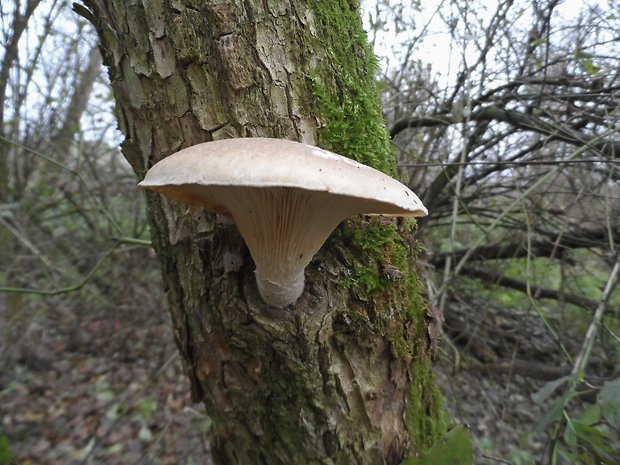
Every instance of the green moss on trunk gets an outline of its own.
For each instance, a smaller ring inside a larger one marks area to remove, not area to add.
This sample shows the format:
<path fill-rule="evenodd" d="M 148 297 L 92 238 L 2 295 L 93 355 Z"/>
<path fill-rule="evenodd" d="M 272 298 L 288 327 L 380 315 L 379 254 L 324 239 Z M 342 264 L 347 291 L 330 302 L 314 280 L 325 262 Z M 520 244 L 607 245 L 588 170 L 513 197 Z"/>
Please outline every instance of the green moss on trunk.
<path fill-rule="evenodd" d="M 354 0 L 320 0 L 314 3 L 314 12 L 318 20 L 320 31 L 318 37 L 321 42 L 316 44 L 317 49 L 326 47 L 328 51 L 327 59 L 321 62 L 312 78 L 313 91 L 316 96 L 319 122 L 319 137 L 321 146 L 393 175 L 395 168 L 394 158 L 380 108 L 378 92 L 374 77 L 378 69 L 376 58 L 369 45 L 361 21 L 359 3 Z"/>
<path fill-rule="evenodd" d="M 375 334 L 391 340 L 393 355 L 408 362 L 411 379 L 406 422 L 416 450 L 421 453 L 446 432 L 447 423 L 427 352 L 427 315 L 428 305 L 416 262 L 418 247 L 414 237 L 415 220 L 393 221 L 377 218 L 361 218 L 348 221 L 342 228 L 342 238 L 348 247 L 345 254 L 353 273 L 344 285 L 361 300 L 366 301 L 366 305 L 346 310 L 348 316 L 360 332 L 360 338 Z M 395 159 L 380 108 L 378 90 L 374 77 L 378 69 L 377 62 L 364 33 L 359 13 L 359 3 L 354 0 L 321 0 L 314 3 L 314 11 L 320 23 L 322 46 L 328 45 L 329 60 L 321 63 L 311 78 L 312 88 L 317 100 L 317 116 L 320 122 L 319 135 L 321 146 L 376 168 L 391 175 L 395 175 Z"/>

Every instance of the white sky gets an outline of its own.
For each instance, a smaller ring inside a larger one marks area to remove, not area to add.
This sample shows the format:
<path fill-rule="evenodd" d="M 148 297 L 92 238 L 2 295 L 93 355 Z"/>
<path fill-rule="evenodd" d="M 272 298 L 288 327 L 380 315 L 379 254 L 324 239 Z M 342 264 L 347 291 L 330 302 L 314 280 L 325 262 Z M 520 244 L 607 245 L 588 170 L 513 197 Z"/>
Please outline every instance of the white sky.
<path fill-rule="evenodd" d="M 405 44 L 417 40 L 409 60 L 418 60 L 432 67 L 433 72 L 439 76 L 439 84 L 445 86 L 452 81 L 462 64 L 463 59 L 470 61 L 476 58 L 480 39 L 473 34 L 469 38 L 465 32 L 465 25 L 461 20 L 456 26 L 460 36 L 466 38 L 465 42 L 456 42 L 451 36 L 446 25 L 450 18 L 456 16 L 455 0 L 420 0 L 420 11 L 412 7 L 413 0 L 388 0 L 389 8 L 382 4 L 382 0 L 362 0 L 363 14 L 366 30 L 370 29 L 369 16 L 375 16 L 379 11 L 379 18 L 386 22 L 375 38 L 375 51 L 379 58 L 384 71 L 393 68 L 398 68 L 403 61 L 406 49 Z M 50 42 L 49 46 L 62 52 L 61 41 L 74 34 L 82 20 L 65 6 L 65 10 L 55 23 L 56 35 Z M 617 0 L 562 0 L 555 12 L 570 21 L 576 20 L 579 11 L 586 4 L 596 5 L 613 13 L 613 4 L 618 9 Z M 43 19 L 40 15 L 35 18 L 34 27 L 30 27 L 20 43 L 20 52 L 23 57 L 32 54 L 43 26 Z M 49 79 L 41 74 L 28 97 L 31 105 L 39 104 L 51 90 L 46 87 L 50 85 Z M 469 2 L 480 11 L 476 17 L 486 25 L 500 0 L 481 0 Z M 530 0 L 517 0 L 515 9 L 522 5 L 525 11 L 516 25 L 527 30 L 531 21 Z M 104 98 L 95 99 L 94 104 L 98 106 L 100 115 L 110 110 L 112 103 Z M 45 11 L 54 0 L 44 0 L 38 11 Z M 46 55 L 48 60 L 59 60 L 58 55 L 48 51 Z M 106 92 L 99 88 L 94 94 L 103 96 Z M 97 120 L 91 120 L 90 127 L 97 126 Z M 45 70 L 45 65 L 36 70 L 42 74 Z M 56 81 L 54 85 L 63 85 L 61 81 Z M 469 3 L 461 1 L 460 6 Z M 5 10 L 7 3 L 2 2 Z M 84 48 L 87 52 L 87 44 Z"/>
<path fill-rule="evenodd" d="M 403 45 L 417 40 L 416 46 L 410 58 L 428 64 L 439 77 L 438 82 L 444 85 L 451 81 L 459 70 L 464 59 L 469 63 L 477 58 L 481 39 L 475 35 L 475 20 L 481 20 L 483 28 L 487 25 L 501 0 L 482 0 L 470 4 L 479 11 L 472 18 L 471 24 L 474 28 L 474 34 L 467 34 L 462 20 L 455 24 L 460 36 L 465 38 L 466 42 L 456 42 L 451 36 L 447 23 L 451 18 L 456 17 L 455 0 L 421 0 L 419 10 L 412 6 L 415 2 L 411 0 L 388 0 L 389 8 L 382 4 L 381 0 L 362 0 L 363 18 L 366 30 L 371 30 L 369 16 L 376 17 L 379 10 L 379 17 L 386 23 L 384 28 L 375 38 L 375 53 L 379 57 L 383 70 L 400 67 L 406 49 Z M 615 15 L 620 14 L 617 0 L 561 0 L 554 12 L 553 21 L 573 23 L 577 20 L 580 12 L 589 5 L 596 6 Z M 532 22 L 532 10 L 531 1 L 520 0 L 512 7 L 512 11 L 518 11 L 520 7 L 524 11 L 514 26 L 528 31 Z M 421 35 L 425 36 L 422 40 L 416 39 Z M 461 6 L 468 3 L 461 1 Z"/>

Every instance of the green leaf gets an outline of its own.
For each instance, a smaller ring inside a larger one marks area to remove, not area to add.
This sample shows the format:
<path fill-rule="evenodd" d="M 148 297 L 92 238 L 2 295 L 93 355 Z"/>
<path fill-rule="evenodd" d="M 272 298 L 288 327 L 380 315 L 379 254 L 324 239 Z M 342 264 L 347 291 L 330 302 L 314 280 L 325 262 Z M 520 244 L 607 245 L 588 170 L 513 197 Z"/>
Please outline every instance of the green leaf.
<path fill-rule="evenodd" d="M 564 431 L 564 440 L 568 446 L 575 447 L 577 444 L 577 433 L 572 421 L 568 417 L 566 427 Z"/>
<path fill-rule="evenodd" d="M 473 449 L 471 433 L 468 427 L 464 425 L 460 425 L 450 431 L 432 447 L 424 457 L 407 459 L 400 465 L 435 465 L 439 464 L 446 465 L 473 465 Z"/>
<path fill-rule="evenodd" d="M 583 411 L 578 420 L 582 423 L 590 426 L 597 423 L 601 420 L 602 413 L 600 404 L 597 403 L 590 406 Z"/>
<path fill-rule="evenodd" d="M 139 412 L 144 421 L 149 421 L 152 415 L 157 409 L 157 404 L 155 400 L 151 398 L 147 398 L 140 401 L 136 404 L 136 408 Z"/>
<path fill-rule="evenodd" d="M 593 55 L 583 51 L 584 50 L 576 49 L 575 49 L 573 53 L 573 55 L 576 59 L 580 60 L 584 59 L 588 59 L 593 57 Z"/>
<path fill-rule="evenodd" d="M 12 458 L 10 450 L 9 445 L 8 439 L 0 432 L 0 465 L 7 465 L 11 463 Z"/>
<path fill-rule="evenodd" d="M 600 404 L 605 420 L 612 426 L 616 428 L 620 427 L 620 378 L 619 378 L 612 381 L 606 382 L 598 395 L 597 400 L 598 404 Z"/>
<path fill-rule="evenodd" d="M 572 379 L 572 376 L 568 375 L 547 383 L 538 391 L 532 395 L 532 399 L 538 404 L 542 403 L 559 387 L 567 381 Z"/>
<path fill-rule="evenodd" d="M 566 404 L 575 394 L 569 391 L 567 394 L 556 400 L 534 428 L 534 432 L 540 432 L 546 429 L 549 424 L 553 423 L 561 418 Z"/>
<path fill-rule="evenodd" d="M 606 433 L 596 428 L 589 426 L 575 420 L 573 423 L 577 436 L 580 440 L 585 442 L 597 449 L 604 452 L 612 452 L 614 448 L 610 445 L 611 441 L 611 437 Z"/>
<path fill-rule="evenodd" d="M 601 69 L 601 68 L 593 64 L 595 63 L 590 59 L 586 59 L 582 61 L 581 60 L 581 65 L 586 73 L 590 75 L 592 75 L 597 73 L 602 70 Z"/>
<path fill-rule="evenodd" d="M 602 69 L 595 65 L 593 61 L 594 55 L 590 54 L 578 49 L 573 52 L 573 55 L 579 62 L 584 71 L 588 74 L 592 75 L 597 73 Z"/>

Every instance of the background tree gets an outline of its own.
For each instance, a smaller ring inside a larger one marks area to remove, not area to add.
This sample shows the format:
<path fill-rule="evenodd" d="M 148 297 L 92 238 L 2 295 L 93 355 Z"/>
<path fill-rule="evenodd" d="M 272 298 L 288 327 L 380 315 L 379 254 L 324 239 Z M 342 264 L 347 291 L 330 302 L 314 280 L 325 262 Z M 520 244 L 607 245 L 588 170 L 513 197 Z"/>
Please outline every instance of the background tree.
<path fill-rule="evenodd" d="M 42 6 L 35 0 L 22 5 L 19 1 L 3 9 L 3 42 L 6 51 L 2 58 L 0 145 L 3 201 L 0 205 L 0 259 L 3 281 L 15 288 L 47 289 L 43 295 L 66 295 L 65 288 L 74 289 L 97 264 L 102 254 L 110 253 L 119 243 L 110 243 L 111 237 L 138 236 L 146 229 L 135 205 L 137 196 L 125 203 L 120 198 L 132 189 L 118 181 L 129 173 L 119 156 L 114 158 L 114 150 L 102 143 L 113 129 L 99 114 L 106 106 L 106 83 L 100 80 L 101 60 L 93 35 L 86 21 L 77 19 L 65 3 L 54 1 Z M 0 341 L 0 367 L 5 367 L 19 357 L 21 342 L 30 346 L 28 332 L 3 324 L 4 339 Z M 8 321 L 23 321 L 25 326 L 34 313 L 19 293 L 6 297 Z M 72 313 L 50 301 L 49 308 L 54 313 Z M 111 296 L 117 286 L 111 283 L 106 286 Z M 82 127 L 81 121 L 86 122 L 87 130 Z M 102 158 L 107 162 L 102 170 Z"/>

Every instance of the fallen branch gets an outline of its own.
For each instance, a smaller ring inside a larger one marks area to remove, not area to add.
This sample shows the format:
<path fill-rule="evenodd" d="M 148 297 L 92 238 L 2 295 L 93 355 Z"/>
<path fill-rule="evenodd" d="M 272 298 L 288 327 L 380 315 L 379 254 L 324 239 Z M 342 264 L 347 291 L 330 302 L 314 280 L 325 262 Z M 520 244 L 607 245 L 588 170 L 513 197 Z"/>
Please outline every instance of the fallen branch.
<path fill-rule="evenodd" d="M 555 249 L 559 250 L 555 253 L 568 249 L 591 248 L 609 248 L 610 238 L 613 243 L 620 243 L 620 229 L 613 232 L 611 238 L 606 227 L 598 230 L 582 230 L 562 234 L 561 241 L 556 244 L 555 240 L 551 237 L 547 240 L 533 241 L 529 249 L 522 242 L 502 243 L 478 247 L 469 257 L 469 261 L 482 261 L 498 259 L 506 259 L 523 258 L 528 256 L 541 257 L 551 257 Z M 428 263 L 437 268 L 443 267 L 448 254 L 455 260 L 460 260 L 470 249 L 463 249 L 447 253 L 434 254 L 429 256 Z"/>
<path fill-rule="evenodd" d="M 495 363 L 487 364 L 482 363 L 475 366 L 480 370 L 491 370 L 497 372 L 528 377 L 548 381 L 554 380 L 571 373 L 571 366 L 560 367 L 562 366 L 552 366 L 537 362 L 528 360 L 514 359 L 516 360 L 501 360 Z"/>
<path fill-rule="evenodd" d="M 482 270 L 478 268 L 466 266 L 462 268 L 461 272 L 469 277 L 477 278 L 485 282 L 506 287 L 527 293 L 528 289 L 527 283 L 516 279 L 507 277 L 500 274 Z M 537 287 L 533 296 L 535 299 L 550 299 L 569 303 L 589 310 L 595 312 L 600 303 L 598 302 L 576 294 L 562 292 L 552 289 Z M 616 314 L 620 311 L 620 309 L 607 307 L 606 312 Z"/>

